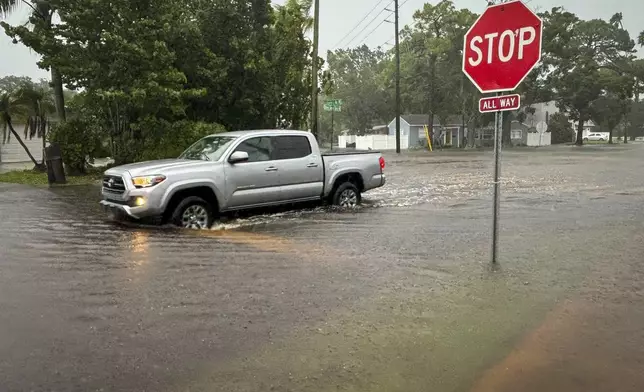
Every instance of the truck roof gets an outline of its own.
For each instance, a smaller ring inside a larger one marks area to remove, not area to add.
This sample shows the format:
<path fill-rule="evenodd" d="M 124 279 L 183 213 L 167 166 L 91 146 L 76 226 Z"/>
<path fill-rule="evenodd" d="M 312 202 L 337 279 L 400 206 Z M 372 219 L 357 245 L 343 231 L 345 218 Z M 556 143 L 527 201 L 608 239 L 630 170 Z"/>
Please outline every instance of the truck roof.
<path fill-rule="evenodd" d="M 258 130 L 248 130 L 227 132 L 219 133 L 211 135 L 212 136 L 232 136 L 236 137 L 243 136 L 256 135 L 260 135 L 268 133 L 274 134 L 297 135 L 309 135 L 310 132 L 298 130 L 274 129 L 262 129 Z"/>

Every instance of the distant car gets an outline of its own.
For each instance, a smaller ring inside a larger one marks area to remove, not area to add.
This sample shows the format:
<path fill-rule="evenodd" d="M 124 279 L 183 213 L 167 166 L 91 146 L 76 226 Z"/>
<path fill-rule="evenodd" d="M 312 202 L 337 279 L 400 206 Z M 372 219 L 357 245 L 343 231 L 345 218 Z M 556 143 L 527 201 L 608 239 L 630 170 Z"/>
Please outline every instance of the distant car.
<path fill-rule="evenodd" d="M 604 135 L 599 133 L 593 133 L 582 139 L 585 141 L 605 141 L 606 139 Z"/>

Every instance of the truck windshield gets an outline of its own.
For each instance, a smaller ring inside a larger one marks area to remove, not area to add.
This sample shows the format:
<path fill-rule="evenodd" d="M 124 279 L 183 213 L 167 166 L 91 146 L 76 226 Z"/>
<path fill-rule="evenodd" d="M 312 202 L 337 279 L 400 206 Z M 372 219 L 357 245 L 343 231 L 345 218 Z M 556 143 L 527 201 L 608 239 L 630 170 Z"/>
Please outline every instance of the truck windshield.
<path fill-rule="evenodd" d="M 201 139 L 184 151 L 179 157 L 179 159 L 187 159 L 211 161 L 218 161 L 228 147 L 236 138 L 232 136 L 218 136 L 208 136 Z"/>

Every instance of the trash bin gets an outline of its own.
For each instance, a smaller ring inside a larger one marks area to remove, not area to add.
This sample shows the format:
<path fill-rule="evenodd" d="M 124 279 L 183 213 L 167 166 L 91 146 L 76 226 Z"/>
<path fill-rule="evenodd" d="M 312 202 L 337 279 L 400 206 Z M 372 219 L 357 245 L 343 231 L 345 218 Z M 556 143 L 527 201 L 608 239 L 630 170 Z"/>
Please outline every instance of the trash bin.
<path fill-rule="evenodd" d="M 61 151 L 59 146 L 55 144 L 51 144 L 45 148 L 46 164 L 47 167 L 48 181 L 50 185 L 55 183 L 62 184 L 66 183 L 66 179 L 63 164 L 62 156 Z"/>

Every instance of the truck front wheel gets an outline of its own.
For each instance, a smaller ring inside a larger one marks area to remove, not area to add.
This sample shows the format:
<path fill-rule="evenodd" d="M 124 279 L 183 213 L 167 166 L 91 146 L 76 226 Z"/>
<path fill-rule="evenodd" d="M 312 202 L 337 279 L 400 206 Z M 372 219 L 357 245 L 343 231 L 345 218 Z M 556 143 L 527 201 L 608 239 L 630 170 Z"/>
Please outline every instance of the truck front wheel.
<path fill-rule="evenodd" d="M 335 205 L 346 208 L 351 208 L 355 207 L 360 204 L 361 200 L 361 194 L 358 188 L 353 183 L 349 182 L 345 182 L 339 186 L 335 191 L 332 197 L 332 204 Z"/>
<path fill-rule="evenodd" d="M 211 227 L 214 221 L 214 213 L 211 205 L 203 199 L 197 196 L 189 196 L 180 202 L 173 211 L 171 221 L 175 225 L 185 228 L 196 229 L 206 229 Z"/>

